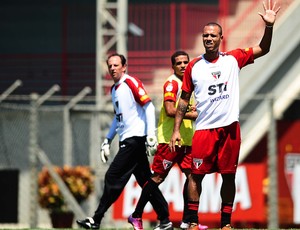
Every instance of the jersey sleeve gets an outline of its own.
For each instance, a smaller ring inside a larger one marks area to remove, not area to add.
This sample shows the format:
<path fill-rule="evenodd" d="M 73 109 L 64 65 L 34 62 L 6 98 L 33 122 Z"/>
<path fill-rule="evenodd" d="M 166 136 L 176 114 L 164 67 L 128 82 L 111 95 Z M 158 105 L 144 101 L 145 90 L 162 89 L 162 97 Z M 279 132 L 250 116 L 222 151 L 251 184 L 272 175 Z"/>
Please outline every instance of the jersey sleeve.
<path fill-rule="evenodd" d="M 200 60 L 201 58 L 199 57 L 194 59 L 188 64 L 184 73 L 183 79 L 182 90 L 188 93 L 192 93 L 193 89 L 194 91 L 194 86 L 192 80 L 192 69 L 195 63 L 196 62 Z"/>
<path fill-rule="evenodd" d="M 116 115 L 115 115 L 112 121 L 108 134 L 107 133 L 106 138 L 110 139 L 110 140 L 114 139 L 115 136 L 117 132 L 116 130 L 117 128 L 117 122 Z"/>
<path fill-rule="evenodd" d="M 163 100 L 166 101 L 171 101 L 176 102 L 178 89 L 178 82 L 174 80 L 169 80 L 171 81 L 166 81 L 163 87 L 164 96 Z"/>
<path fill-rule="evenodd" d="M 148 103 L 151 99 L 147 93 L 144 87 L 144 86 L 140 80 L 136 78 L 132 77 L 128 78 L 125 81 L 131 90 L 137 103 L 138 103 L 142 106 L 143 106 Z"/>
<path fill-rule="evenodd" d="M 238 63 L 238 65 L 240 69 L 249 64 L 252 64 L 254 61 L 253 48 L 247 48 L 243 49 L 236 49 L 228 52 L 226 53 L 235 57 Z"/>

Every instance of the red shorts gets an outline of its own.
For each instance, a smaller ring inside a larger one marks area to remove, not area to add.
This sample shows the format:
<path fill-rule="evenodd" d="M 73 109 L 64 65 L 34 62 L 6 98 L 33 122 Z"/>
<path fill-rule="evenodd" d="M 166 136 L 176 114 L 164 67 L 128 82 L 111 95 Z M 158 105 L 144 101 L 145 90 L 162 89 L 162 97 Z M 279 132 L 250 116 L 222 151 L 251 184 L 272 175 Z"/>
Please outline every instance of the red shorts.
<path fill-rule="evenodd" d="M 240 126 L 238 122 L 235 122 L 227 126 L 213 129 L 199 130 L 194 133 L 192 144 L 192 174 L 206 174 L 216 172 L 227 174 L 230 173 L 235 173 L 237 168 L 239 153 L 241 142 L 240 130 Z"/>
<path fill-rule="evenodd" d="M 181 170 L 182 171 L 185 169 L 191 169 L 191 147 L 189 146 L 184 146 L 180 147 L 176 146 L 176 151 L 174 152 L 170 152 L 169 145 L 170 144 L 162 143 L 164 144 L 159 144 L 156 152 L 154 156 L 152 167 L 152 170 L 156 173 L 163 176 L 167 176 L 167 175 L 175 163 L 177 163 Z"/>

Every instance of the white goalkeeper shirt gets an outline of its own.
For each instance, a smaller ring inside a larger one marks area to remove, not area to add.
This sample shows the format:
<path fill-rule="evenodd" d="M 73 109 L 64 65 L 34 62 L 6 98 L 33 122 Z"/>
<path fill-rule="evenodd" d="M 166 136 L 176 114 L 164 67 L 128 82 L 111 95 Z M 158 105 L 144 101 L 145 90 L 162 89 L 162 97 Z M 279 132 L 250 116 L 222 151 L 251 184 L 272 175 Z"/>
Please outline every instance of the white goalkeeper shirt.
<path fill-rule="evenodd" d="M 253 51 L 252 47 L 245 49 L 238 49 L 227 52 L 220 53 L 218 58 L 212 62 L 205 60 L 203 55 L 196 58 L 189 63 L 185 71 L 182 88 L 183 91 L 190 93 L 194 92 L 198 116 L 195 122 L 196 130 L 208 129 L 222 127 L 229 125 L 234 122 L 239 120 L 239 73 L 242 67 L 243 67 L 254 62 Z"/>
<path fill-rule="evenodd" d="M 142 107 L 149 102 L 152 103 L 150 98 L 147 93 L 141 81 L 134 77 L 124 74 L 119 81 L 113 85 L 111 89 L 112 101 L 114 109 L 115 115 L 114 119 L 113 124 L 107 138 L 113 139 L 113 134 L 115 130 L 119 135 L 119 140 L 122 141 L 127 138 L 135 136 L 145 136 L 149 128 L 147 125 L 148 118 L 147 120 L 145 109 Z M 155 113 L 152 118 L 154 121 L 149 125 L 155 126 Z M 155 127 L 150 127 L 151 129 L 155 130 Z"/>

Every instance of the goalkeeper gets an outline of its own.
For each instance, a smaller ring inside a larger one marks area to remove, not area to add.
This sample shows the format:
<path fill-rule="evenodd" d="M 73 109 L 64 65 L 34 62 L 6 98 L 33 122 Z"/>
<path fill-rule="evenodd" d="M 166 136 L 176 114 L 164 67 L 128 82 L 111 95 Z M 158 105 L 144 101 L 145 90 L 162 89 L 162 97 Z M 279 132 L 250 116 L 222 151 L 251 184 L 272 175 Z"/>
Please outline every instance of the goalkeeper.
<path fill-rule="evenodd" d="M 169 148 L 169 143 L 173 131 L 174 119 L 176 111 L 177 103 L 180 97 L 181 91 L 182 79 L 186 68 L 189 62 L 189 55 L 183 51 L 176 51 L 171 57 L 172 68 L 174 72 L 171 76 L 168 77 L 163 86 L 163 99 L 158 126 L 158 139 L 159 143 L 157 151 L 154 156 L 152 168 L 154 173 L 152 177 L 143 188 L 141 195 L 134 212 L 129 218 L 138 219 L 141 221 L 143 211 L 145 206 L 155 192 L 159 190 L 158 186 L 163 182 L 173 165 L 177 163 L 181 170 L 186 176 L 186 181 L 184 185 L 183 192 L 184 208 L 182 220 L 180 227 L 182 229 L 187 229 L 189 225 L 186 214 L 187 206 L 187 192 L 188 178 L 190 175 L 191 163 L 192 165 L 191 156 L 191 145 L 194 132 L 193 126 L 193 122 L 197 117 L 197 113 L 194 106 L 190 106 L 189 110 L 185 115 L 180 131 L 182 135 L 182 146 L 177 146 L 175 151 L 171 152 Z M 164 223 L 161 222 L 153 229 L 158 230 L 166 230 L 173 229 L 172 222 Z M 207 229 L 207 226 L 199 225 L 199 229 Z M 191 100 L 189 105 L 193 105 L 193 101 Z"/>
<path fill-rule="evenodd" d="M 149 151 L 155 152 L 157 147 L 157 140 L 155 134 L 155 109 L 148 94 L 147 94 L 141 81 L 125 73 L 127 68 L 125 56 L 118 54 L 113 54 L 108 57 L 107 62 L 109 73 L 115 82 L 111 88 L 112 102 L 115 114 L 109 131 L 101 147 L 101 160 L 106 163 L 110 154 L 110 143 L 118 132 L 119 138 L 119 150 L 110 165 L 105 176 L 105 182 L 103 194 L 97 209 L 92 217 L 88 217 L 82 220 L 76 221 L 79 226 L 88 229 L 99 229 L 101 221 L 109 207 L 117 200 L 131 176 L 133 174 L 141 188 L 149 180 L 151 173 L 149 163 L 146 152 L 146 144 Z M 168 204 L 160 191 L 158 191 L 151 197 L 150 201 L 158 216 L 158 219 L 163 222 L 169 222 Z"/>

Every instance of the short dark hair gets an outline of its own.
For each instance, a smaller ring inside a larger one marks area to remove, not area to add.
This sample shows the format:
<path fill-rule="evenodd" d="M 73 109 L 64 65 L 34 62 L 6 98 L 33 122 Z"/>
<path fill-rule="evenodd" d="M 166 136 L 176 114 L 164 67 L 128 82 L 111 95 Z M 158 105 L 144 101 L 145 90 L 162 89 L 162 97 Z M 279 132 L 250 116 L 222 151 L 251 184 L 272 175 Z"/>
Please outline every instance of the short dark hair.
<path fill-rule="evenodd" d="M 220 33 L 221 36 L 222 34 L 222 26 L 219 24 L 215 22 L 210 22 L 205 25 L 206 26 L 215 26 L 219 27 Z"/>
<path fill-rule="evenodd" d="M 126 65 L 126 59 L 124 55 L 116 53 L 112 53 L 114 54 L 109 55 L 106 61 L 107 65 L 108 63 L 108 61 L 111 57 L 116 56 L 120 57 L 122 65 L 122 66 Z"/>
<path fill-rule="evenodd" d="M 175 62 L 175 58 L 181 55 L 187 56 L 189 62 L 189 55 L 184 51 L 178 50 L 180 51 L 177 51 L 174 53 L 173 54 L 171 57 L 171 61 L 172 65 L 175 65 L 176 61 Z"/>

